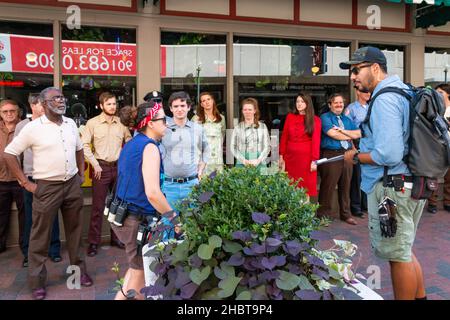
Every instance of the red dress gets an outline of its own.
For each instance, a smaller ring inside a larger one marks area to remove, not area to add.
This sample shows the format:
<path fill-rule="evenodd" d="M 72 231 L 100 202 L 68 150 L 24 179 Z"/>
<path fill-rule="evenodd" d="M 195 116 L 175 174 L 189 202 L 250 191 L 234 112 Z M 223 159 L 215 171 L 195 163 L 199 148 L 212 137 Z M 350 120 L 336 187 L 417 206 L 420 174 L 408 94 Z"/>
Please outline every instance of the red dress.
<path fill-rule="evenodd" d="M 314 116 L 314 130 L 311 138 L 306 132 L 304 121 L 306 115 L 293 114 L 289 113 L 287 116 L 283 130 L 280 145 L 280 155 L 282 155 L 285 162 L 285 167 L 289 177 L 296 180 L 302 178 L 297 187 L 305 187 L 308 196 L 317 196 L 317 171 L 311 172 L 310 168 L 312 160 L 318 160 L 320 153 L 321 125 L 320 117 Z"/>

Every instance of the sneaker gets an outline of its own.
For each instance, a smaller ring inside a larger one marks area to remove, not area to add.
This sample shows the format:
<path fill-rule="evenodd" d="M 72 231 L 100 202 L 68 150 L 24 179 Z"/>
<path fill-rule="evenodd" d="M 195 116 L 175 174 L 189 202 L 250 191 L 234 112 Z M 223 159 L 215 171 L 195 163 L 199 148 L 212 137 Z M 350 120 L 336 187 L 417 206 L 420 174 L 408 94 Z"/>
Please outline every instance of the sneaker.
<path fill-rule="evenodd" d="M 436 214 L 437 212 L 438 211 L 436 206 L 432 205 L 428 205 L 427 211 L 433 214 Z"/>
<path fill-rule="evenodd" d="M 28 267 L 28 258 L 26 257 L 25 256 L 22 263 L 22 267 Z"/>

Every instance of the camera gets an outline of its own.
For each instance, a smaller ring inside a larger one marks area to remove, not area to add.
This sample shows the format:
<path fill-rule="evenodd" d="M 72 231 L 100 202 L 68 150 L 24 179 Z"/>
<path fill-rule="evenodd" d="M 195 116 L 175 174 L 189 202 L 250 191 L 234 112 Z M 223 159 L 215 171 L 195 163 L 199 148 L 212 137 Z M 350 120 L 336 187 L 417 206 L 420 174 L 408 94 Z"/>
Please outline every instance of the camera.
<path fill-rule="evenodd" d="M 104 215 L 104 216 L 108 216 L 109 212 L 109 209 L 111 205 L 113 199 L 113 195 L 112 193 L 108 193 L 108 194 L 105 199 L 105 204 L 104 213 L 103 211 Z"/>
<path fill-rule="evenodd" d="M 116 197 L 111 203 L 109 210 L 108 221 L 112 223 L 113 222 L 114 222 L 117 210 L 120 204 L 119 200 Z"/>
<path fill-rule="evenodd" d="M 115 221 L 111 222 L 117 226 L 123 226 L 123 223 L 126 217 L 127 211 L 127 204 L 125 203 L 121 203 L 117 208 L 117 209 L 114 220 Z"/>
<path fill-rule="evenodd" d="M 396 212 L 397 214 L 397 206 L 394 200 L 386 196 L 385 196 L 378 206 L 378 211 L 380 224 L 381 236 L 388 238 L 389 237 L 393 237 L 396 235 L 397 227 Z"/>

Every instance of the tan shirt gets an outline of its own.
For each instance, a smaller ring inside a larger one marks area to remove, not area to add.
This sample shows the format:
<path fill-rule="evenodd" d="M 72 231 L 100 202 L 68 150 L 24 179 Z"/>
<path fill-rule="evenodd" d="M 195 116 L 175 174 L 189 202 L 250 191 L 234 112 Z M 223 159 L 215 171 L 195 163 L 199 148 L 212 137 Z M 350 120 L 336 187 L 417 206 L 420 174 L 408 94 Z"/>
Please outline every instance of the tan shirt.
<path fill-rule="evenodd" d="M 82 145 L 75 122 L 71 119 L 63 116 L 63 121 L 61 125 L 52 122 L 44 115 L 26 125 L 7 147 L 5 152 L 17 157 L 30 147 L 33 155 L 33 178 L 37 180 L 62 181 L 67 181 L 79 172 L 76 161 L 76 151 L 82 150 Z"/>
<path fill-rule="evenodd" d="M 128 129 L 120 121 L 118 117 L 114 116 L 112 122 L 107 121 L 104 113 L 101 114 L 89 120 L 88 121 L 82 133 L 82 140 L 85 158 L 94 166 L 99 166 L 98 159 L 110 162 L 116 161 L 118 160 L 123 143 L 128 141 L 131 139 L 131 135 Z M 91 147 L 92 143 L 93 150 Z"/>
<path fill-rule="evenodd" d="M 9 131 L 8 129 L 2 120 L 0 120 L 0 181 L 5 182 L 15 181 L 17 180 L 7 166 L 5 161 L 4 160 L 4 153 L 3 153 L 7 145 L 13 140 L 15 130 Z"/>

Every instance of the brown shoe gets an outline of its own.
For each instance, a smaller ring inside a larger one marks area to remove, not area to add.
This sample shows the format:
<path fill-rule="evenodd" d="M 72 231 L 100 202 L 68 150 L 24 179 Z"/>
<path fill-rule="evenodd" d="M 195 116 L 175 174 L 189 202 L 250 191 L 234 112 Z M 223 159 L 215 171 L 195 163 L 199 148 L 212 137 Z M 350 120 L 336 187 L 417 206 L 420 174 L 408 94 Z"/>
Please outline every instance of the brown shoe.
<path fill-rule="evenodd" d="M 81 286 L 87 287 L 92 286 L 93 282 L 93 281 L 89 275 L 85 273 L 81 275 L 80 282 Z"/>
<path fill-rule="evenodd" d="M 347 223 L 351 225 L 357 225 L 357 222 L 352 218 L 348 218 L 344 221 Z"/>
<path fill-rule="evenodd" d="M 32 296 L 34 300 L 41 300 L 45 299 L 46 295 L 46 291 L 45 288 L 37 288 L 32 290 Z"/>
<path fill-rule="evenodd" d="M 89 246 L 87 250 L 87 255 L 91 257 L 92 257 L 96 255 L 97 255 L 98 246 L 95 244 L 89 244 Z"/>

